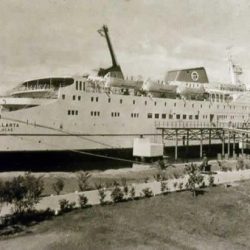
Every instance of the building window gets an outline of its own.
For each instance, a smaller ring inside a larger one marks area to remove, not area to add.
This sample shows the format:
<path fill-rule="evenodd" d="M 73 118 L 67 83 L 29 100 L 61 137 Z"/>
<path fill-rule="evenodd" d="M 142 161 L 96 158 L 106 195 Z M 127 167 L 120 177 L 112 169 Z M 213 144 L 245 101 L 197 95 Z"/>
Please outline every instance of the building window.
<path fill-rule="evenodd" d="M 133 113 L 131 113 L 131 117 L 133 118 Z"/>
<path fill-rule="evenodd" d="M 198 120 L 199 119 L 199 115 L 195 115 L 195 119 Z"/>
<path fill-rule="evenodd" d="M 78 90 L 78 81 L 76 81 L 76 90 Z"/>
<path fill-rule="evenodd" d="M 75 115 L 75 111 L 73 110 L 71 111 L 72 115 Z"/>
<path fill-rule="evenodd" d="M 122 99 L 120 99 L 120 104 L 122 104 Z"/>
<path fill-rule="evenodd" d="M 96 97 L 96 102 L 98 102 L 98 97 Z"/>
<path fill-rule="evenodd" d="M 78 96 L 78 100 L 80 101 L 81 100 L 81 96 Z"/>
<path fill-rule="evenodd" d="M 111 98 L 108 98 L 108 103 L 112 102 L 111 101 Z"/>
<path fill-rule="evenodd" d="M 162 119 L 166 119 L 166 114 L 162 114 Z"/>
<path fill-rule="evenodd" d="M 194 104 L 192 104 L 192 108 L 194 108 Z"/>
<path fill-rule="evenodd" d="M 65 99 L 65 94 L 63 94 L 62 97 L 62 99 Z"/>
<path fill-rule="evenodd" d="M 80 80 L 79 85 L 79 90 L 82 90 L 82 82 Z"/>
<path fill-rule="evenodd" d="M 159 118 L 159 114 L 155 114 L 155 118 L 158 119 Z"/>
<path fill-rule="evenodd" d="M 185 113 L 183 116 L 183 119 L 187 119 L 185 118 L 187 117 Z"/>
<path fill-rule="evenodd" d="M 156 100 L 154 103 L 155 107 L 157 104 Z"/>
<path fill-rule="evenodd" d="M 152 113 L 148 113 L 148 118 L 152 118 Z"/>
<path fill-rule="evenodd" d="M 145 107 L 147 105 L 147 101 L 145 101 Z"/>
<path fill-rule="evenodd" d="M 77 111 L 76 109 L 75 114 L 78 115 L 78 110 Z"/>
<path fill-rule="evenodd" d="M 91 102 L 95 101 L 94 100 L 94 97 L 91 97 Z"/>
<path fill-rule="evenodd" d="M 174 107 L 176 107 L 176 103 L 174 103 Z"/>
<path fill-rule="evenodd" d="M 72 114 L 71 113 L 70 109 L 69 111 L 68 109 L 68 115 Z"/>
<path fill-rule="evenodd" d="M 74 94 L 73 96 L 73 100 L 75 100 L 76 96 Z"/>
<path fill-rule="evenodd" d="M 192 115 L 189 115 L 189 119 L 192 120 Z"/>
<path fill-rule="evenodd" d="M 166 108 L 166 101 L 164 104 Z"/>
<path fill-rule="evenodd" d="M 171 114 L 169 114 L 169 119 L 173 119 L 173 115 Z"/>
<path fill-rule="evenodd" d="M 133 104 L 135 104 L 135 100 L 133 100 Z"/>
<path fill-rule="evenodd" d="M 180 114 L 177 114 L 176 117 L 176 119 L 180 119 Z"/>

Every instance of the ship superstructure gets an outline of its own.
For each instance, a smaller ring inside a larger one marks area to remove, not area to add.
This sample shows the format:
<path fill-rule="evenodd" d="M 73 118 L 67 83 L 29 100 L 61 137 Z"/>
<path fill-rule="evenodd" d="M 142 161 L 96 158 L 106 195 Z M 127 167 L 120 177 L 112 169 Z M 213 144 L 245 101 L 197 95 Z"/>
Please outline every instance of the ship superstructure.
<path fill-rule="evenodd" d="M 242 127 L 249 123 L 250 111 L 250 105 L 245 97 L 249 95 L 243 84 L 210 84 L 204 67 L 176 70 L 168 72 L 167 76 L 164 82 L 124 77 L 122 70 L 116 60 L 108 33 L 108 28 L 104 26 L 99 32 L 106 37 L 112 60 L 112 67 L 105 69 L 99 69 L 97 76 L 86 75 L 80 76 L 37 79 L 20 83 L 8 96 L 0 98 L 1 111 L 0 128 L 0 152 L 33 151 L 97 150 L 102 149 L 121 149 L 132 148 L 134 138 L 142 136 L 147 137 L 154 141 L 161 140 L 161 134 L 156 130 L 159 123 L 165 126 L 182 126 L 186 127 L 203 126 L 225 126 Z"/>

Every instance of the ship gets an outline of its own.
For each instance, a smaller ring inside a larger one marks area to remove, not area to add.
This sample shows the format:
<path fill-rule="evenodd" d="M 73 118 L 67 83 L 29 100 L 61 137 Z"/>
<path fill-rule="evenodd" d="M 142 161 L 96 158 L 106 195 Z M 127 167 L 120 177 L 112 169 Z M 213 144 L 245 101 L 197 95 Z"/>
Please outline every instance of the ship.
<path fill-rule="evenodd" d="M 112 66 L 108 68 L 102 68 L 94 75 L 88 74 L 66 77 L 50 77 L 25 81 L 19 84 L 6 95 L 0 98 L 0 153 L 6 153 L 63 152 L 67 151 L 78 152 L 111 152 L 132 149 L 134 139 L 140 137 L 148 138 L 153 141 L 162 141 L 162 136 L 157 129 L 158 123 L 167 126 L 182 126 L 187 127 L 208 126 L 222 126 L 243 127 L 249 123 L 250 113 L 249 97 L 250 92 L 246 90 L 246 86 L 239 81 L 239 77 L 242 72 L 241 68 L 230 61 L 234 81 L 228 84 L 218 83 L 210 83 L 204 67 L 172 70 L 167 72 L 165 79 L 161 81 L 131 77 L 125 77 L 120 66 L 117 61 L 109 35 L 108 27 L 104 25 L 98 32 L 106 39 L 112 62 Z M 169 141 L 165 146 L 173 147 L 173 142 Z"/>

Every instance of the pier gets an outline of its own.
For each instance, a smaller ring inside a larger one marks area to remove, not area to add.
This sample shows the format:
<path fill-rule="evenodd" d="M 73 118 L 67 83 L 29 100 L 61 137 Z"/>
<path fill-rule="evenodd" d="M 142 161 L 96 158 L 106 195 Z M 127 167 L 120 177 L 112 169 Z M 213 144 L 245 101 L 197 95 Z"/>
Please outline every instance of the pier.
<path fill-rule="evenodd" d="M 236 155 L 236 144 L 240 144 L 239 145 L 241 149 L 241 154 L 244 154 L 244 150 L 248 143 L 248 139 L 250 132 L 250 128 L 249 124 L 239 124 L 238 126 L 234 127 L 227 123 L 202 123 L 168 122 L 157 122 L 155 125 L 156 130 L 161 132 L 162 138 L 162 142 L 165 147 L 167 141 L 174 141 L 175 153 L 175 160 L 179 159 L 178 158 L 178 147 L 181 141 L 186 148 L 188 153 L 190 142 L 193 141 L 197 141 L 199 145 L 200 151 L 200 157 L 204 156 L 203 155 L 203 144 L 209 144 L 209 150 L 211 150 L 211 144 L 221 144 L 221 154 L 223 158 L 227 153 L 228 157 Z"/>

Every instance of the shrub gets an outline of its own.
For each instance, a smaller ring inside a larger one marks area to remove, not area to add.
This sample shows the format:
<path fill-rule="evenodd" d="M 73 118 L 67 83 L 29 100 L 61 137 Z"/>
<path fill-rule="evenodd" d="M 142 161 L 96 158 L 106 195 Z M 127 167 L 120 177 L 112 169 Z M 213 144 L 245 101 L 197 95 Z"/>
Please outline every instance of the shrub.
<path fill-rule="evenodd" d="M 104 188 L 100 188 L 99 187 L 98 192 L 100 203 L 101 205 L 105 205 L 106 204 L 105 200 L 106 196 L 105 189 Z"/>
<path fill-rule="evenodd" d="M 182 190 L 184 185 L 183 182 L 180 182 L 179 185 L 178 189 L 179 187 L 179 190 Z"/>
<path fill-rule="evenodd" d="M 114 203 L 120 202 L 123 201 L 124 195 L 123 191 L 122 190 L 119 186 L 116 186 L 113 190 L 111 194 L 111 197 Z"/>
<path fill-rule="evenodd" d="M 153 195 L 153 193 L 151 189 L 149 188 L 144 188 L 142 191 L 142 196 L 144 196 L 146 198 L 152 197 Z"/>
<path fill-rule="evenodd" d="M 130 197 L 133 201 L 135 197 L 135 188 L 136 187 L 132 186 L 129 192 L 130 196 Z"/>
<path fill-rule="evenodd" d="M 186 166 L 186 171 L 188 175 L 188 180 L 186 186 L 193 194 L 193 197 L 196 197 L 197 193 L 197 188 L 199 188 L 203 182 L 204 177 L 201 175 L 201 171 L 199 167 L 196 165 L 192 163 L 191 164 Z"/>
<path fill-rule="evenodd" d="M 244 168 L 244 159 L 241 157 L 240 156 L 237 160 L 236 167 L 237 170 L 243 170 Z"/>
<path fill-rule="evenodd" d="M 214 176 L 213 175 L 209 175 L 209 186 L 214 186 Z"/>
<path fill-rule="evenodd" d="M 53 188 L 57 195 L 59 195 L 62 190 L 63 190 L 64 186 L 64 181 L 60 178 L 58 178 L 56 182 L 53 184 Z"/>
<path fill-rule="evenodd" d="M 41 198 L 42 190 L 43 192 L 44 184 L 42 178 L 42 176 L 38 177 L 31 175 L 31 173 L 27 173 L 23 176 L 14 177 L 13 180 L 5 182 L 6 183 L 2 184 L 1 191 L 2 202 L 6 202 L 14 205 L 14 213 L 23 213 L 34 209 L 35 204 L 37 204 Z"/>
<path fill-rule="evenodd" d="M 67 212 L 68 212 L 74 209 L 76 204 L 75 202 L 69 202 L 69 201 L 65 199 L 60 199 L 62 200 L 59 200 L 60 209 L 62 213 Z"/>
<path fill-rule="evenodd" d="M 92 175 L 88 172 L 80 171 L 77 173 L 77 177 L 78 185 L 80 191 L 84 191 L 89 190 L 90 186 L 89 188 L 88 181 L 91 176 Z"/>
<path fill-rule="evenodd" d="M 79 195 L 79 199 L 78 197 L 80 207 L 82 208 L 86 208 L 87 207 L 88 199 L 84 194 Z"/>
<path fill-rule="evenodd" d="M 161 192 L 164 193 L 167 191 L 168 191 L 167 183 L 163 181 L 161 181 Z"/>

